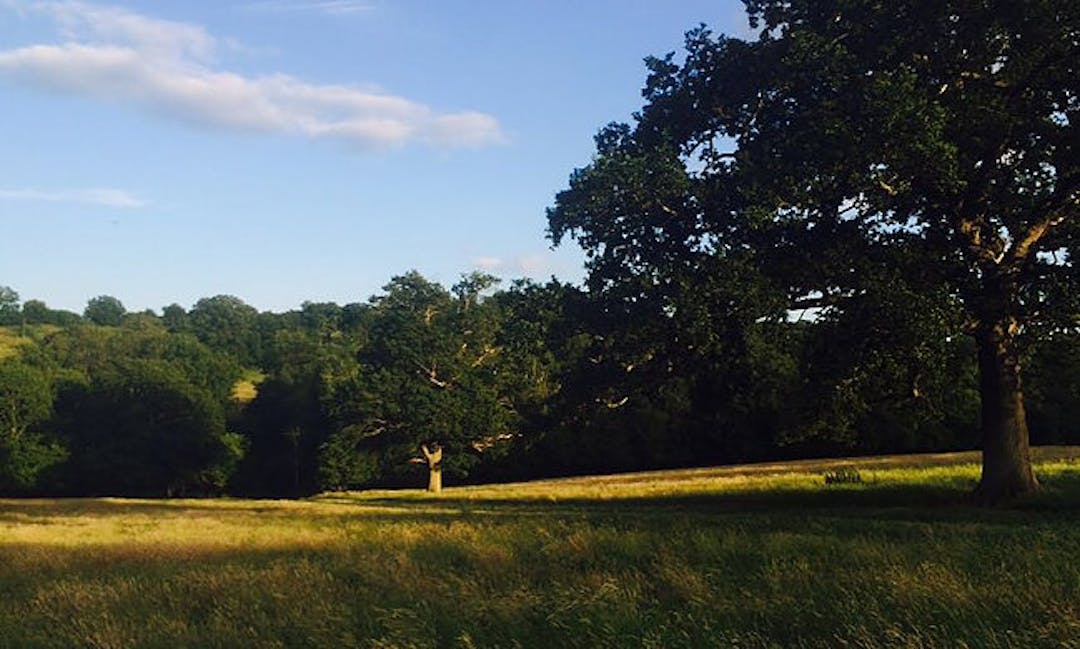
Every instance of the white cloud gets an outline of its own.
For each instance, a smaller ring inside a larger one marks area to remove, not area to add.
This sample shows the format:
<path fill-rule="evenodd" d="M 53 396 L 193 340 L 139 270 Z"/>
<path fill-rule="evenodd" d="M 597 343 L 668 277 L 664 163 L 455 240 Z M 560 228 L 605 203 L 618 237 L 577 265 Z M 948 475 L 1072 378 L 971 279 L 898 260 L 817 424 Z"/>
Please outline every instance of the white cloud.
<path fill-rule="evenodd" d="M 126 43 L 142 53 L 160 57 L 182 57 L 200 61 L 211 60 L 217 45 L 216 40 L 201 26 L 147 17 L 118 8 L 93 5 L 75 1 L 39 2 L 30 5 L 34 11 L 51 16 L 58 24 L 62 37 L 69 41 L 80 41 L 103 44 Z"/>
<path fill-rule="evenodd" d="M 511 259 L 495 256 L 477 256 L 470 259 L 472 267 L 487 272 L 502 272 L 519 276 L 538 277 L 550 274 L 556 269 L 555 255 L 551 252 L 533 252 L 520 255 Z"/>
<path fill-rule="evenodd" d="M 74 203 L 115 208 L 132 209 L 145 207 L 147 202 L 135 195 L 127 191 L 113 188 L 98 188 L 78 190 L 50 191 L 44 191 L 36 189 L 24 188 L 22 189 L 0 189 L 0 200 L 36 201 Z"/>
<path fill-rule="evenodd" d="M 477 112 L 440 113 L 417 101 L 355 86 L 311 83 L 285 74 L 246 76 L 213 66 L 220 43 L 201 26 L 150 18 L 119 9 L 76 2 L 23 2 L 14 6 L 52 17 L 64 41 L 0 51 L 0 75 L 21 83 L 126 104 L 200 126 L 336 140 L 365 150 L 417 143 L 443 148 L 479 147 L 501 143 L 505 138 L 495 117 Z M 328 11 L 344 11 L 361 3 L 329 1 L 279 4 L 292 6 L 302 4 Z"/>
<path fill-rule="evenodd" d="M 517 262 L 518 269 L 523 273 L 530 275 L 535 275 L 545 271 L 551 268 L 550 260 L 549 259 L 550 255 L 536 254 L 529 254 L 519 258 Z"/>
<path fill-rule="evenodd" d="M 471 259 L 473 266 L 480 270 L 488 272 L 494 271 L 502 268 L 504 264 L 503 260 L 497 257 L 487 256 L 482 256 Z"/>
<path fill-rule="evenodd" d="M 341 16 L 361 13 L 374 9 L 371 4 L 354 0 L 264 0 L 243 5 L 248 9 L 280 13 L 312 12 L 336 16 Z"/>

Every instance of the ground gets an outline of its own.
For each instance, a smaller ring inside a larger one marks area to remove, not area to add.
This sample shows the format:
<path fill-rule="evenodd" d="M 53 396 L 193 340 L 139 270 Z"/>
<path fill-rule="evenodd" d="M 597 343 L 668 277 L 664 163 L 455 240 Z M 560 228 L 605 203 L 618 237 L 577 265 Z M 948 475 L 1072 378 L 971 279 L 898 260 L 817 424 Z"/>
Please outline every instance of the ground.
<path fill-rule="evenodd" d="M 964 498 L 978 478 L 974 455 L 943 455 L 794 463 L 611 476 L 486 487 L 448 488 L 438 498 L 416 491 L 326 494 L 306 501 L 76 499 L 0 501 L 0 647 L 799 647 L 943 647 L 1080 646 L 1080 448 L 1039 449 L 1037 470 L 1046 489 L 1007 508 L 983 509 L 969 506 Z"/>

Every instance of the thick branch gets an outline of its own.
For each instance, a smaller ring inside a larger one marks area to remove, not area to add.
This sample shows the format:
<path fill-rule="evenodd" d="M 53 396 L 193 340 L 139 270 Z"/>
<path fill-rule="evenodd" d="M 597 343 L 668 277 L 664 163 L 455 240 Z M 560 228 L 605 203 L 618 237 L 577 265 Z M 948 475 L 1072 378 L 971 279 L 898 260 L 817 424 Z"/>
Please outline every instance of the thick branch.
<path fill-rule="evenodd" d="M 983 235 L 986 224 L 982 218 L 969 218 L 961 217 L 957 224 L 957 230 L 962 236 L 969 252 L 980 262 L 984 264 L 996 265 L 1000 264 L 1003 258 L 1004 241 L 995 232 L 989 242 Z"/>
<path fill-rule="evenodd" d="M 1035 247 L 1051 229 L 1063 222 L 1074 213 L 1067 208 L 1063 208 L 1039 221 L 1030 227 L 1023 237 L 1016 239 L 1007 256 L 1009 269 L 1018 270 L 1030 259 Z"/>
<path fill-rule="evenodd" d="M 425 443 L 421 447 L 424 458 L 430 466 L 436 466 L 441 462 L 443 453 L 441 445 L 435 444 L 432 451 Z"/>

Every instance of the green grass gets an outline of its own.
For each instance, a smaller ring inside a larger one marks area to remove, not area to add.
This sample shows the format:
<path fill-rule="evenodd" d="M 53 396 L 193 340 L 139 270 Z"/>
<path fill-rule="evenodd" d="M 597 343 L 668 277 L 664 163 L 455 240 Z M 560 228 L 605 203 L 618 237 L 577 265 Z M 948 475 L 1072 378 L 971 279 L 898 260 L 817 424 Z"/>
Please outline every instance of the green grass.
<path fill-rule="evenodd" d="M 169 500 L 0 500 L 0 647 L 990 647 L 1080 647 L 1080 449 L 1041 449 L 1037 468 L 1045 490 L 1008 508 L 976 509 L 964 503 L 978 473 L 971 456 L 953 455 L 760 465 L 450 489 L 437 498 L 415 491 L 326 494 L 310 501 Z M 842 465 L 858 470 L 862 482 L 826 486 L 824 474 Z"/>

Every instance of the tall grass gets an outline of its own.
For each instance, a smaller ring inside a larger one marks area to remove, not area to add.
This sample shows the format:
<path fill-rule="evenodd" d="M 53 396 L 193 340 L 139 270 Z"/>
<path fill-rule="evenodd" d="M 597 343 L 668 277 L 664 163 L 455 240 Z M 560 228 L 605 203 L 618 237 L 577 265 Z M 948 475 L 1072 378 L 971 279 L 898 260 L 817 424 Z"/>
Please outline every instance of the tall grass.
<path fill-rule="evenodd" d="M 1069 449 L 1060 449 L 1038 465 L 1045 492 L 1010 508 L 990 510 L 968 507 L 963 497 L 978 475 L 972 464 L 845 462 L 862 476 L 862 482 L 827 486 L 823 475 L 833 463 L 677 472 L 453 489 L 436 498 L 418 491 L 333 494 L 309 501 L 0 500 L 0 647 L 977 647 L 1080 646 L 1080 466 Z"/>

